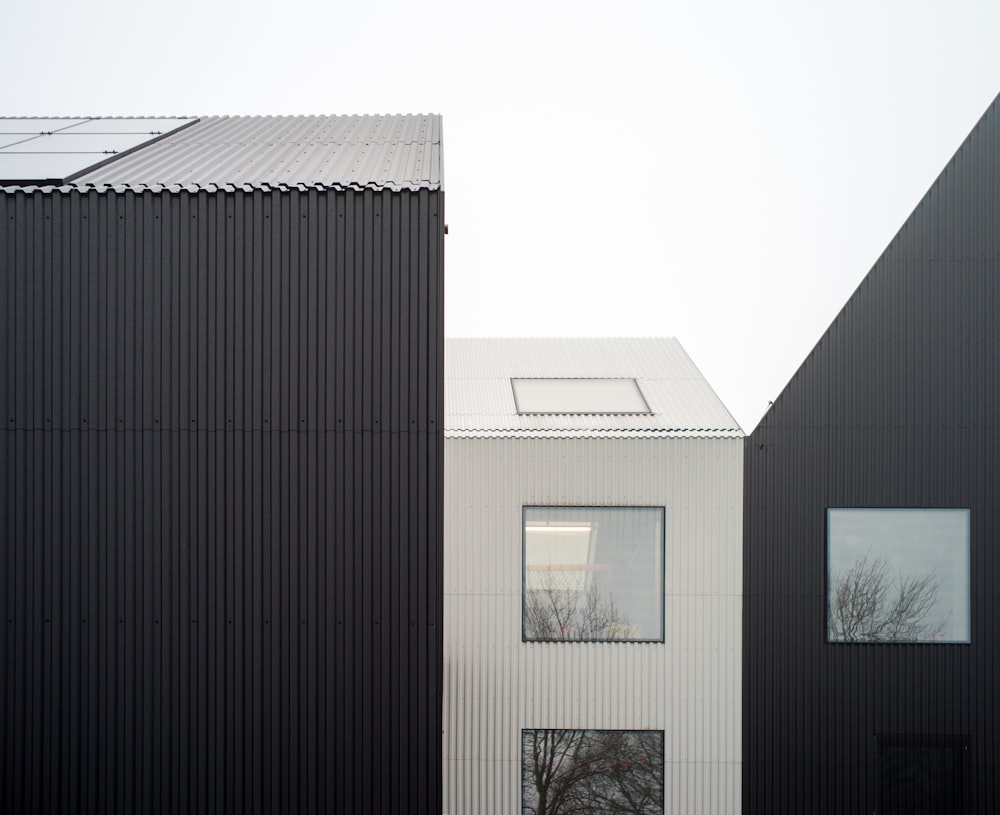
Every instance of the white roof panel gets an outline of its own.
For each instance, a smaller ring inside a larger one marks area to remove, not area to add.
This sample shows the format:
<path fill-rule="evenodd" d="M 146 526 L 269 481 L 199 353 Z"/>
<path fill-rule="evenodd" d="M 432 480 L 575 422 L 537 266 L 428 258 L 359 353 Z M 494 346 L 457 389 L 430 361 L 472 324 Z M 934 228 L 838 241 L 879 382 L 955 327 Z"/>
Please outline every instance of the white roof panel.
<path fill-rule="evenodd" d="M 676 339 L 447 339 L 445 349 L 445 436 L 460 437 L 627 437 L 656 436 L 742 437 L 743 432 Z M 650 412 L 585 412 L 519 413 L 512 384 L 512 380 L 634 380 Z"/>

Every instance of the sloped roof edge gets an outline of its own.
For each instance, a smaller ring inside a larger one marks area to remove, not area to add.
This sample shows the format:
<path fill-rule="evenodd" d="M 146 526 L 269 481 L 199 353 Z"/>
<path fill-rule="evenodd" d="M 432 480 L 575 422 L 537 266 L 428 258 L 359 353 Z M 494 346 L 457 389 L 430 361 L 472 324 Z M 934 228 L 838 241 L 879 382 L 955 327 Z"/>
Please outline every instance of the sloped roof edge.
<path fill-rule="evenodd" d="M 445 436 L 453 438 L 646 438 L 691 437 L 742 438 L 743 431 L 675 338 L 488 339 L 484 338 L 450 338 L 445 341 Z M 617 378 L 634 379 L 649 407 L 650 413 L 518 413 L 510 380 L 519 378 L 588 379 Z"/>

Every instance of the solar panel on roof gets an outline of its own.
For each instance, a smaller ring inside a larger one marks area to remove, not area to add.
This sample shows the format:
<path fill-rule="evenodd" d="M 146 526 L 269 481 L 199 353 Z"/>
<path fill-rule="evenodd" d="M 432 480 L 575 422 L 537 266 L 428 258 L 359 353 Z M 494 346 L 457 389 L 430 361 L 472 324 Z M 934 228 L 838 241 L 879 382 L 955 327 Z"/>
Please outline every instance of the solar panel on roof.
<path fill-rule="evenodd" d="M 77 133 L 70 130 L 30 137 L 26 140 L 0 149 L 0 154 L 17 153 L 29 153 L 46 154 L 50 153 L 97 154 L 115 154 L 134 148 L 148 141 L 152 134 L 118 133 Z"/>
<path fill-rule="evenodd" d="M 26 134 L 0 134 L 0 149 L 19 144 L 35 139 L 38 136 Z"/>
<path fill-rule="evenodd" d="M 31 154 L 5 153 L 0 150 L 0 186 L 7 184 L 25 184 L 29 183 L 42 184 L 58 184 L 79 171 L 83 157 L 91 164 L 97 163 L 102 157 L 84 154 Z"/>
<path fill-rule="evenodd" d="M 0 134 L 19 134 L 38 135 L 57 131 L 88 121 L 81 118 L 0 118 Z"/>
<path fill-rule="evenodd" d="M 196 120 L 189 118 L 148 118 L 120 119 L 98 118 L 80 122 L 61 132 L 74 134 L 81 133 L 138 134 L 160 135 L 171 132 Z"/>
<path fill-rule="evenodd" d="M 34 119 L 0 119 L 0 184 L 60 184 L 197 121 L 193 118 L 75 119 L 38 118 Z"/>

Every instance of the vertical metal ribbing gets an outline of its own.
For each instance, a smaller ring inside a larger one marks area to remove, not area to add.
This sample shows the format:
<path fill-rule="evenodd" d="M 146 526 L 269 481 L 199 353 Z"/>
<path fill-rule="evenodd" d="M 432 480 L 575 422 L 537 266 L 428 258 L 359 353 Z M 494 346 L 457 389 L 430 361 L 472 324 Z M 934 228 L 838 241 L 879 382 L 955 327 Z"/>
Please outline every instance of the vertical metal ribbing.
<path fill-rule="evenodd" d="M 445 588 L 445 811 L 456 814 L 516 812 L 521 805 L 521 729 L 547 728 L 652 729 L 665 731 L 665 811 L 727 814 L 739 811 L 742 755 L 741 726 L 742 513 L 743 439 L 660 438 L 600 439 L 447 438 L 446 449 Z M 627 505 L 665 508 L 664 643 L 522 642 L 522 509 L 526 505 L 576 506 Z"/>
<path fill-rule="evenodd" d="M 21 192 L 0 194 L 0 403 L 0 580 L 3 734 L 0 738 L 0 795 L 7 811 L 77 808 L 95 812 L 327 811 L 440 812 L 441 335 L 443 331 L 441 192 L 110 192 Z"/>
<path fill-rule="evenodd" d="M 1000 285 L 1000 181 L 997 161 L 1000 121 L 994 102 L 746 443 L 745 566 L 747 599 L 745 626 L 745 812 L 873 812 L 877 793 L 875 734 L 969 735 L 964 812 L 989 813 L 998 809 L 993 774 L 996 744 L 995 659 L 997 640 L 995 586 L 1000 576 L 995 540 L 1000 517 L 996 499 L 998 370 Z M 826 509 L 831 506 L 970 507 L 972 640 L 970 645 L 847 645 L 826 643 Z"/>

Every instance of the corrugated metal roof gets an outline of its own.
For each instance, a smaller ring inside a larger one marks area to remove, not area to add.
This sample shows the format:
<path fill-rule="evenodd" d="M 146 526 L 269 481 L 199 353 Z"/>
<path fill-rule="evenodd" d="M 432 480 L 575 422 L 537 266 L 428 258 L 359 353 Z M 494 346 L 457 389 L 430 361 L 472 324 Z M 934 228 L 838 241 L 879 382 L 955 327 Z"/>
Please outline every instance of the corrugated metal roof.
<path fill-rule="evenodd" d="M 674 436 L 741 437 L 744 433 L 675 338 L 642 339 L 483 339 L 447 339 L 445 346 L 445 421 L 446 437 L 513 437 L 532 438 Z M 635 378 L 651 410 L 651 414 L 575 414 L 519 415 L 516 409 L 510 379 L 515 378 Z"/>
<path fill-rule="evenodd" d="M 99 188 L 268 188 L 299 187 L 410 190 L 443 188 L 440 115 L 329 116 L 203 117 L 197 123 L 79 177 L 58 189 Z"/>

